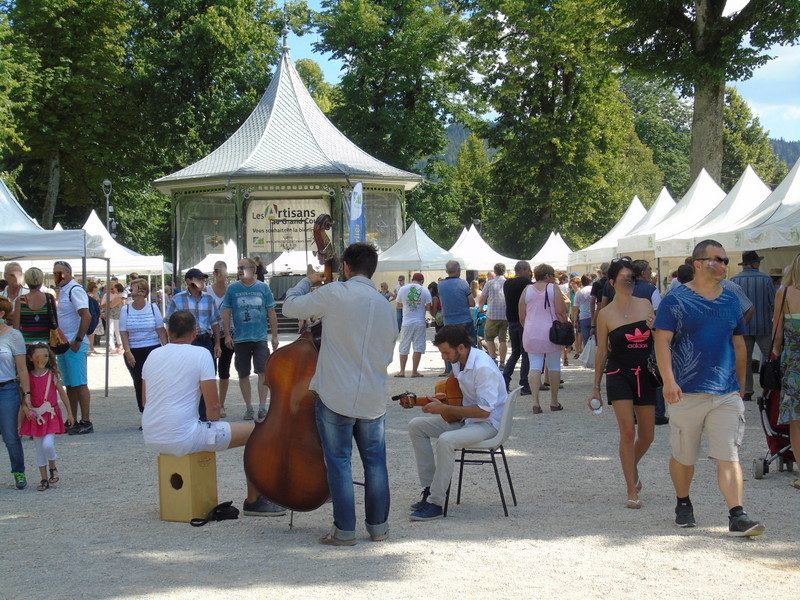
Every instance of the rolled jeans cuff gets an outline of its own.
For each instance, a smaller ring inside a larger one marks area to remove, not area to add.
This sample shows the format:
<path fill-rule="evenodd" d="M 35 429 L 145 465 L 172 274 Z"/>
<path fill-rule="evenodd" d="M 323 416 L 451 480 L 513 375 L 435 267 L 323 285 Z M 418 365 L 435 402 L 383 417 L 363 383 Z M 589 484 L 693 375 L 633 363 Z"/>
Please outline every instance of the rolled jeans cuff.
<path fill-rule="evenodd" d="M 366 530 L 372 538 L 382 536 L 387 534 L 389 529 L 388 520 L 383 523 L 375 525 L 369 523 L 365 521 Z"/>
<path fill-rule="evenodd" d="M 356 531 L 345 531 L 340 529 L 334 524 L 332 528 L 332 534 L 336 539 L 343 540 L 352 540 L 356 538 Z"/>

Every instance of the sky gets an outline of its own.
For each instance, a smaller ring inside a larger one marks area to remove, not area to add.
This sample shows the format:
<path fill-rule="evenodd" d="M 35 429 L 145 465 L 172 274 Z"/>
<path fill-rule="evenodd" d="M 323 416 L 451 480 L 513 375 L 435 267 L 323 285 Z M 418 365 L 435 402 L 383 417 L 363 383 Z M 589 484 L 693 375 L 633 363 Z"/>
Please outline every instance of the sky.
<path fill-rule="evenodd" d="M 756 71 L 750 80 L 728 83 L 736 88 L 747 101 L 753 111 L 759 118 L 763 127 L 769 131 L 771 137 L 789 140 L 800 140 L 800 45 L 796 46 L 780 46 L 770 49 L 767 54 L 776 57 Z M 300 37 L 290 33 L 289 42 L 292 59 L 310 58 L 319 63 L 328 82 L 337 84 L 341 75 L 342 61 L 333 60 L 329 55 L 314 53 L 312 44 L 320 40 L 316 32 Z M 726 7 L 726 15 L 739 10 L 750 0 L 730 0 Z M 309 6 L 314 10 L 320 10 L 320 0 L 308 0 Z"/>

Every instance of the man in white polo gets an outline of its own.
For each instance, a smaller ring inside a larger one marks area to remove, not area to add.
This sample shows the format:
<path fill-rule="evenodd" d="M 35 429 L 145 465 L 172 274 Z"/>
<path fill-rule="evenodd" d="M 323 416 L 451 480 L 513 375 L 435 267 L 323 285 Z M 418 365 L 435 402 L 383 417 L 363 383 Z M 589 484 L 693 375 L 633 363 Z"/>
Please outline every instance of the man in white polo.
<path fill-rule="evenodd" d="M 400 329 L 399 344 L 400 370 L 394 377 L 405 377 L 405 369 L 409 352 L 413 344 L 412 370 L 411 377 L 423 377 L 418 371 L 421 356 L 425 352 L 426 336 L 426 312 L 431 310 L 432 297 L 429 291 L 423 286 L 424 276 L 420 273 L 415 273 L 412 277 L 411 283 L 400 288 L 397 294 L 397 304 L 398 308 L 402 307 L 402 325 Z"/>

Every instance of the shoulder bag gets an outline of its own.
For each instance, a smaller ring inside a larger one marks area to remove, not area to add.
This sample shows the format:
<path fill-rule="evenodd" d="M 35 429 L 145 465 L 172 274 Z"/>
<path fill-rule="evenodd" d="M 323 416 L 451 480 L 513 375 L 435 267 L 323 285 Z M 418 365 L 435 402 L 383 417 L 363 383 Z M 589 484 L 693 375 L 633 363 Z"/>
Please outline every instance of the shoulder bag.
<path fill-rule="evenodd" d="M 574 329 L 571 323 L 560 322 L 557 318 L 553 320 L 549 333 L 549 340 L 554 344 L 564 346 L 570 346 L 574 343 L 575 339 Z M 548 294 L 549 284 L 545 287 L 545 308 L 553 314 L 549 300 Z"/>
<path fill-rule="evenodd" d="M 763 390 L 780 390 L 782 381 L 781 364 L 781 360 L 780 356 L 773 358 L 772 356 L 764 358 L 759 375 L 759 383 Z M 784 291 L 780 309 L 781 319 L 781 323 L 775 323 L 773 332 L 771 349 L 774 348 L 775 338 L 779 327 L 783 327 L 783 312 L 788 289 L 784 287 Z"/>

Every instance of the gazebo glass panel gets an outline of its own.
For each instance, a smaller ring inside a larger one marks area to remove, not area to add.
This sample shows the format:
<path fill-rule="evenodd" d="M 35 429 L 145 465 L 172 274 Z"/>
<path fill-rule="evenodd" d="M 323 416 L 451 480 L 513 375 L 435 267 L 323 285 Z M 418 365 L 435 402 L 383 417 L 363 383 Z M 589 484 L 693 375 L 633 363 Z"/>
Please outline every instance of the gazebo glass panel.
<path fill-rule="evenodd" d="M 180 269 L 185 270 L 198 263 L 208 254 L 224 254 L 224 244 L 229 240 L 236 240 L 235 209 L 232 201 L 224 198 L 204 196 L 193 196 L 181 200 L 177 211 L 178 235 L 178 249 L 180 260 Z"/>

